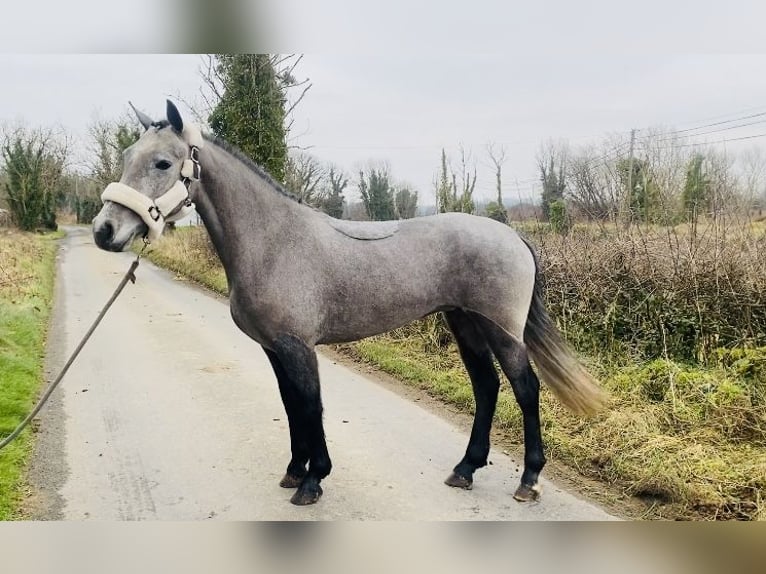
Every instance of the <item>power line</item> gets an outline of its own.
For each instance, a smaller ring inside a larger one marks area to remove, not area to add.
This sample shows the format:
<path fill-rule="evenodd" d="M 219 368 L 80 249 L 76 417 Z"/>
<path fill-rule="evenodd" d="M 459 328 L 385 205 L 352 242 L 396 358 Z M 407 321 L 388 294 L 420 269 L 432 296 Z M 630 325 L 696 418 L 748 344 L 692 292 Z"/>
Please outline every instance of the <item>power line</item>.
<path fill-rule="evenodd" d="M 730 126 L 724 127 L 693 134 L 689 134 L 680 137 L 696 137 L 740 128 L 758 124 L 765 123 L 766 119 L 762 119 L 756 121 Z M 679 131 L 674 131 L 670 136 L 654 140 L 655 143 L 677 139 Z M 652 137 L 650 136 L 644 136 L 645 139 Z M 766 113 L 762 114 L 766 116 Z"/>
<path fill-rule="evenodd" d="M 708 142 L 696 142 L 663 146 L 659 148 L 663 150 L 688 147 L 696 147 L 719 144 L 766 137 L 766 133 L 752 135 L 733 138 L 729 138 Z M 588 161 L 583 165 L 588 168 L 603 160 L 616 159 L 620 158 L 622 154 L 621 153 L 614 156 L 608 154 Z M 658 141 L 668 141 L 676 138 L 667 138 L 663 140 Z M 629 144 L 621 144 L 624 147 Z M 614 151 L 618 150 L 620 146 L 617 147 Z M 762 122 L 753 122 L 757 124 Z M 706 133 L 714 133 L 712 131 Z M 723 131 L 721 130 L 713 130 L 716 131 Z"/>
<path fill-rule="evenodd" d="M 654 142 L 668 141 L 676 139 L 676 134 L 689 132 L 731 123 L 753 118 L 766 116 L 766 111 L 734 118 L 717 122 L 714 122 L 680 130 L 673 130 L 673 136 L 660 139 Z M 624 142 L 614 147 L 600 156 L 586 161 L 586 165 L 591 166 L 601 162 L 617 159 L 621 157 L 629 146 L 629 142 Z M 700 136 L 727 130 L 739 128 L 766 122 L 766 119 L 755 121 L 699 133 L 689 134 L 688 137 Z M 741 113 L 755 109 L 763 109 L 763 105 L 735 112 L 706 118 L 696 121 L 704 121 Z M 631 134 L 634 130 L 623 132 L 617 132 L 617 135 L 626 135 Z M 651 138 L 651 133 L 640 137 L 645 140 Z M 646 128 L 636 129 L 636 133 L 650 129 Z"/>
<path fill-rule="evenodd" d="M 654 143 L 676 140 L 678 133 L 693 131 L 705 128 L 758 117 L 766 116 L 766 112 L 762 112 L 732 119 L 720 122 L 716 122 L 682 130 L 674 130 L 672 136 L 654 140 Z M 585 161 L 585 167 L 591 167 L 603 161 L 605 162 L 621 158 L 626 150 L 625 148 L 630 146 L 629 142 L 623 142 L 604 154 L 595 158 Z M 764 123 L 766 122 L 766 118 L 757 121 L 720 128 L 699 133 L 689 134 L 685 137 L 696 137 L 749 126 Z M 754 139 L 763 135 L 756 135 L 737 138 L 731 138 L 710 143 L 718 143 L 730 141 L 737 141 L 740 139 Z M 666 146 L 661 149 L 669 149 L 673 147 L 689 147 L 697 145 L 707 145 L 703 143 L 691 143 L 689 144 L 679 144 L 675 146 Z M 652 137 L 646 134 L 642 139 L 645 141 Z M 637 132 L 643 130 L 634 130 Z"/>
<path fill-rule="evenodd" d="M 735 138 L 724 139 L 711 142 L 700 142 L 685 144 L 681 144 L 674 146 L 668 146 L 661 149 L 670 149 L 674 147 L 690 147 L 712 145 L 723 143 L 735 142 L 743 140 L 754 139 L 762 137 L 766 137 L 766 133 L 762 133 L 760 134 L 746 136 Z"/>
<path fill-rule="evenodd" d="M 721 125 L 752 118 L 766 116 L 766 112 L 762 112 L 756 114 L 735 118 L 723 121 L 716 122 L 700 126 L 677 130 L 673 130 L 677 133 L 682 133 L 690 131 L 695 131 L 699 129 Z"/>
<path fill-rule="evenodd" d="M 716 120 L 720 118 L 724 118 L 745 113 L 751 112 L 755 110 L 761 110 L 765 107 L 762 104 L 757 106 L 752 106 L 747 108 L 741 109 L 735 112 L 726 113 L 699 119 L 697 120 L 681 122 L 681 125 L 685 125 L 700 122 L 705 122 L 711 120 Z M 688 129 L 694 129 L 693 127 Z"/>
<path fill-rule="evenodd" d="M 630 146 L 630 142 L 623 142 L 601 156 L 585 161 L 585 166 L 590 167 L 598 163 L 618 159 L 625 153 L 625 148 Z M 634 131 L 640 131 L 639 129 Z"/>

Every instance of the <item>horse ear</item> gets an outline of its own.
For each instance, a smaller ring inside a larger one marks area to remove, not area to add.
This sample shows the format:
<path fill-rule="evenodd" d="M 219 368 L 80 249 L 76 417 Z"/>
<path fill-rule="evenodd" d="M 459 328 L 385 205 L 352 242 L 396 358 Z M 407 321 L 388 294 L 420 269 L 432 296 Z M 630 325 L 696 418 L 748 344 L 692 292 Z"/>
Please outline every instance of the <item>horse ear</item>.
<path fill-rule="evenodd" d="M 154 123 L 152 119 L 148 116 L 142 112 L 135 108 L 135 106 L 129 100 L 129 104 L 135 113 L 139 121 L 145 129 L 149 129 L 150 126 Z"/>
<path fill-rule="evenodd" d="M 181 117 L 180 113 L 175 105 L 169 100 L 167 100 L 167 118 L 170 123 L 175 130 L 180 133 L 183 132 L 183 121 Z"/>

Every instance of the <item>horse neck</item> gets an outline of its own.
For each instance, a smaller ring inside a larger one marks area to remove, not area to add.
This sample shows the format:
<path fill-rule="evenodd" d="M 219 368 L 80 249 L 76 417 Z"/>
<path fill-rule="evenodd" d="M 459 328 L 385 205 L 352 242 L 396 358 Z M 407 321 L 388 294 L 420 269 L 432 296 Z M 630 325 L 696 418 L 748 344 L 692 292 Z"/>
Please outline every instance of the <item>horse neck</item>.
<path fill-rule="evenodd" d="M 283 194 L 268 178 L 260 174 L 230 152 L 210 141 L 206 141 L 200 155 L 200 162 L 202 166 L 201 179 L 196 185 L 193 196 L 197 209 L 226 272 L 230 286 L 238 268 L 237 262 L 245 257 L 249 268 L 257 268 L 260 260 L 269 249 L 276 248 L 281 244 L 278 234 L 284 231 L 285 222 L 301 227 L 297 220 L 310 217 L 313 211 Z"/>

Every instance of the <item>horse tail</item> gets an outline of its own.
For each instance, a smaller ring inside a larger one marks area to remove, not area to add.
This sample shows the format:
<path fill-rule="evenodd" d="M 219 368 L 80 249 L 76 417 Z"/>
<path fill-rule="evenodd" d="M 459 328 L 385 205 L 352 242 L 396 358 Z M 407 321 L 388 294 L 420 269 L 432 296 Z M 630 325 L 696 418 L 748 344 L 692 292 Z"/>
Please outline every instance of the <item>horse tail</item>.
<path fill-rule="evenodd" d="M 524 341 L 542 379 L 562 403 L 572 412 L 585 415 L 594 413 L 605 405 L 606 396 L 595 380 L 575 356 L 546 311 L 544 300 L 544 280 L 536 253 L 532 246 L 524 239 L 533 256 L 535 265 L 535 282 L 532 299 L 524 334 Z"/>

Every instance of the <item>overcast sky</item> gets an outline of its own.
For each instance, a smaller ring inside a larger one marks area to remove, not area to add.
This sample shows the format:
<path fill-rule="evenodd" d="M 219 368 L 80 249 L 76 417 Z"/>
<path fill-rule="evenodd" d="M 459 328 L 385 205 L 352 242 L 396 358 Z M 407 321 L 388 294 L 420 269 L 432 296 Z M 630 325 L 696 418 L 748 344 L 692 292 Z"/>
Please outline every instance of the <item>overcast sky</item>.
<path fill-rule="evenodd" d="M 296 74 L 314 84 L 297 110 L 291 143 L 306 147 L 317 158 L 340 165 L 355 179 L 359 167 L 370 161 L 387 161 L 394 179 L 408 182 L 421 192 L 421 203 L 433 203 L 433 178 L 439 166 L 441 147 L 456 161 L 458 146 L 462 144 L 478 167 L 477 195 L 484 198 L 493 196 L 494 181 L 484 146 L 491 141 L 507 148 L 504 192 L 512 200 L 519 195 L 513 183 L 536 177 L 535 155 L 541 143 L 549 138 L 565 138 L 573 145 L 599 141 L 606 133 L 660 125 L 685 128 L 766 111 L 766 55 L 610 56 L 547 56 L 522 53 L 490 55 L 446 54 L 432 55 L 415 51 L 406 53 L 332 55 L 307 53 Z M 111 119 L 126 111 L 128 99 L 153 116 L 163 116 L 165 97 L 180 95 L 187 101 L 195 100 L 200 83 L 198 55 L 1 55 L 0 122 L 42 126 L 59 125 L 74 135 L 82 151 L 89 124 L 97 117 Z M 766 133 L 766 117 L 763 123 L 706 136 L 711 141 Z M 766 146 L 766 137 L 727 144 L 732 151 L 745 146 Z M 529 193 L 528 183 L 520 193 Z"/>

